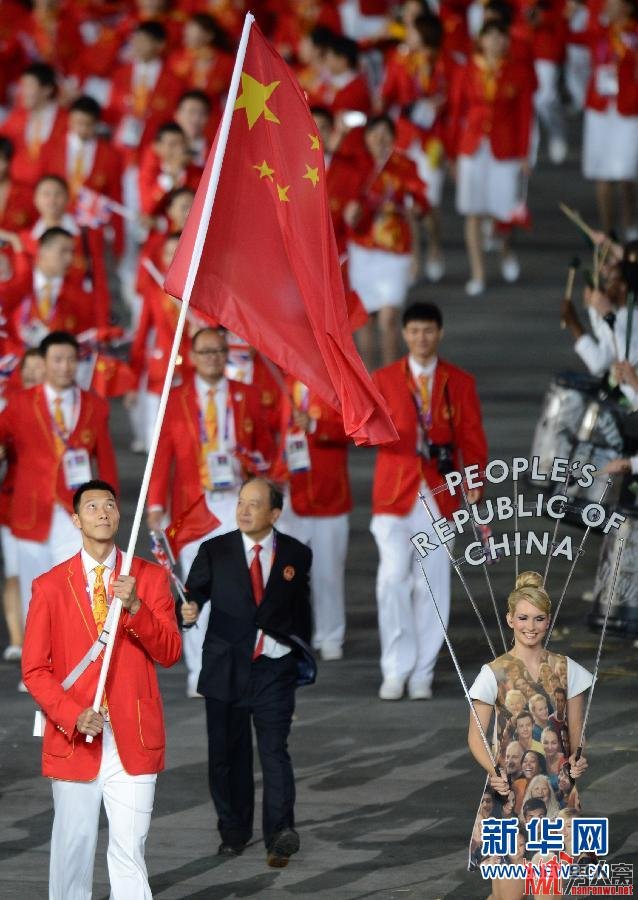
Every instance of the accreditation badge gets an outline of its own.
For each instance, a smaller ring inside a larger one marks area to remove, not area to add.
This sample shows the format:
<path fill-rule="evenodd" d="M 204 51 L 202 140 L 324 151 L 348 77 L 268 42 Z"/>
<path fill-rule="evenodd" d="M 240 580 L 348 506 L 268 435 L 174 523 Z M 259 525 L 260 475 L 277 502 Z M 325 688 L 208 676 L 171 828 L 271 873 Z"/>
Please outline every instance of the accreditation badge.
<path fill-rule="evenodd" d="M 90 460 L 88 452 L 85 448 L 75 448 L 66 450 L 62 458 L 62 462 L 66 486 L 70 490 L 75 490 L 81 485 L 91 480 L 93 476 L 91 470 Z"/>
<path fill-rule="evenodd" d="M 122 118 L 117 134 L 117 141 L 126 147 L 135 148 L 139 146 L 144 128 L 144 122 L 140 119 L 131 115 L 127 115 Z"/>
<path fill-rule="evenodd" d="M 619 84 L 617 67 L 614 63 L 597 66 L 595 75 L 596 89 L 597 93 L 604 97 L 614 97 L 618 95 L 619 91 Z"/>
<path fill-rule="evenodd" d="M 236 479 L 233 467 L 233 458 L 231 454 L 221 451 L 211 451 L 206 454 L 206 462 L 209 476 L 209 480 L 213 490 L 222 490 L 234 487 L 236 483 Z"/>
<path fill-rule="evenodd" d="M 286 437 L 285 449 L 287 467 L 290 473 L 304 472 L 311 470 L 311 463 L 307 436 L 302 433 L 288 433 Z"/>

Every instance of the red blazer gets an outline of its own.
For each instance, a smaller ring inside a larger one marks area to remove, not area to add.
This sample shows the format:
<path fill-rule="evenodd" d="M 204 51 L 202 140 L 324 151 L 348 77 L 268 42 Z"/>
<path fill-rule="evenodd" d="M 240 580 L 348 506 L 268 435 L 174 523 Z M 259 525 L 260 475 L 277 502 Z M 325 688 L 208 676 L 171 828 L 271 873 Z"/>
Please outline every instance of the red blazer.
<path fill-rule="evenodd" d="M 410 375 L 407 356 L 400 360 L 375 372 L 373 379 L 386 401 L 399 436 L 397 443 L 379 448 L 375 468 L 373 488 L 373 514 L 407 515 L 415 502 L 420 484 L 424 479 L 431 490 L 445 483 L 445 478 L 438 473 L 436 460 L 426 460 L 417 453 L 417 414 L 410 386 Z M 463 370 L 439 358 L 435 372 L 431 403 L 432 423 L 429 434 L 430 442 L 437 444 L 454 443 L 454 464 L 455 468 L 477 464 L 483 469 L 487 462 L 487 446 L 481 418 L 480 404 L 473 377 Z M 441 515 L 448 516 L 460 506 L 458 496 L 453 497 L 445 490 L 435 496 Z"/>
<path fill-rule="evenodd" d="M 56 446 L 55 435 L 43 385 L 18 392 L 0 415 L 0 444 L 12 443 L 17 458 L 15 484 L 10 526 L 16 537 L 36 541 L 44 541 L 49 534 L 54 504 L 59 503 L 72 514 L 72 492 L 66 487 L 61 461 Z M 112 484 L 118 491 L 117 465 L 108 427 L 109 408 L 106 401 L 82 390 L 77 424 L 68 441 L 69 448 L 85 448 L 95 462 L 99 477 Z"/>
<path fill-rule="evenodd" d="M 88 301 L 91 305 L 91 325 L 106 327 L 110 322 L 111 299 L 106 268 L 106 251 L 103 228 L 80 227 L 73 236 L 74 244 L 74 253 L 65 281 L 75 291 L 77 302 L 87 304 L 86 298 L 91 297 Z M 26 253 L 35 259 L 38 251 L 38 242 L 33 233 L 38 223 L 31 228 L 20 231 L 19 236 Z"/>
<path fill-rule="evenodd" d="M 143 306 L 131 348 L 130 365 L 138 385 L 143 372 L 147 370 L 148 378 L 146 390 L 152 393 L 161 394 L 180 311 L 178 303 L 150 278 L 143 282 Z M 180 348 L 180 355 L 183 361 L 176 369 L 176 376 L 180 377 L 189 366 L 188 362 L 190 338 L 184 334 Z M 151 346 L 147 344 L 152 330 L 154 334 Z"/>
<path fill-rule="evenodd" d="M 381 249 L 390 252 L 405 254 L 410 252 L 412 247 L 412 231 L 408 216 L 412 201 L 423 213 L 429 210 L 425 185 L 419 178 L 415 163 L 400 151 L 394 150 L 382 170 L 375 171 L 371 158 L 368 163 L 368 176 L 358 199 L 363 208 L 361 219 L 349 234 L 352 241 L 365 247 Z"/>
<path fill-rule="evenodd" d="M 494 156 L 500 160 L 525 158 L 528 154 L 533 111 L 532 102 L 536 81 L 533 69 L 528 65 L 512 59 L 505 59 L 496 72 L 493 80 L 485 75 L 485 65 L 481 56 L 476 55 L 463 67 L 459 67 L 454 77 L 451 92 L 451 114 L 448 150 L 452 156 L 474 154 L 484 138 L 488 138 Z"/>
<path fill-rule="evenodd" d="M 517 0 L 513 4 L 515 15 L 513 33 L 518 36 L 523 37 L 530 43 L 534 59 L 550 61 L 559 64 L 564 61 L 568 36 L 568 25 L 565 0 L 545 0 L 541 3 L 536 0 Z"/>
<path fill-rule="evenodd" d="M 232 55 L 212 48 L 208 51 L 208 58 L 202 66 L 198 65 L 200 60 L 195 52 L 187 48 L 183 48 L 176 51 L 169 57 L 168 64 L 171 72 L 185 83 L 187 89 L 200 89 L 210 98 L 212 105 L 218 105 L 222 95 L 226 94 L 229 87 L 233 69 L 234 59 Z"/>
<path fill-rule="evenodd" d="M 148 493 L 148 505 L 167 509 L 170 495 L 170 508 L 172 521 L 178 518 L 203 494 L 200 471 L 201 444 L 199 426 L 199 409 L 194 381 L 190 379 L 187 383 L 173 390 L 169 398 Z M 258 390 L 254 387 L 230 380 L 228 382 L 237 448 L 246 451 L 260 451 L 267 462 L 272 458 L 273 452 L 270 431 L 265 423 Z"/>
<path fill-rule="evenodd" d="M 328 106 L 333 113 L 350 110 L 357 110 L 369 114 L 372 103 L 367 81 L 362 74 L 356 74 L 344 87 L 336 89 L 328 80 L 323 83 L 315 97 L 317 103 Z"/>
<path fill-rule="evenodd" d="M 162 185 L 162 175 L 160 161 L 152 147 L 148 147 L 142 157 L 138 179 L 142 212 L 151 216 L 157 216 L 164 211 L 165 201 L 172 190 L 184 187 L 196 190 L 203 170 L 198 166 L 189 163 L 181 172 L 174 187 Z"/>
<path fill-rule="evenodd" d="M 124 116 L 133 115 L 133 102 L 132 83 L 133 65 L 129 63 L 118 67 L 113 73 L 111 94 L 108 106 L 104 113 L 105 117 L 115 128 L 114 145 L 124 150 L 129 163 L 136 161 L 146 147 L 151 144 L 160 125 L 171 119 L 179 99 L 185 88 L 184 83 L 170 72 L 167 65 L 163 65 L 154 89 L 150 94 L 142 134 L 138 148 L 131 148 L 118 141 L 117 125 Z"/>
<path fill-rule="evenodd" d="M 610 104 L 615 104 L 619 113 L 626 116 L 638 116 L 638 26 L 634 23 L 623 27 L 613 26 L 601 27 L 596 20 L 592 27 L 580 35 L 572 35 L 589 44 L 592 66 L 586 101 L 587 108 L 599 111 L 606 111 Z M 597 91 L 599 71 L 601 66 L 615 66 L 618 80 L 618 93 L 615 97 L 602 95 Z"/>
<path fill-rule="evenodd" d="M 97 632 L 86 587 L 80 553 L 35 580 L 26 624 L 22 663 L 23 679 L 29 691 L 47 716 L 42 752 L 42 772 L 44 776 L 63 780 L 90 781 L 97 777 L 102 757 L 102 736 L 97 737 L 90 745 L 76 729 L 77 716 L 93 703 L 103 656 L 97 659 L 68 691 L 63 691 L 61 683 L 97 639 Z M 181 645 L 167 573 L 158 566 L 136 557 L 133 561 L 131 573 L 135 578 L 141 607 L 134 616 L 122 610 L 105 689 L 111 724 L 124 769 L 131 775 L 155 773 L 164 768 L 165 735 L 162 706 L 155 664 L 171 667 L 180 657 Z"/>
<path fill-rule="evenodd" d="M 104 139 L 97 139 L 93 165 L 91 171 L 85 174 L 83 185 L 116 201 L 122 203 L 122 174 L 121 155 L 119 151 Z M 47 159 L 42 174 L 55 174 L 67 180 L 69 179 L 66 133 L 64 138 L 55 145 Z M 120 217 L 114 217 L 114 222 Z"/>
<path fill-rule="evenodd" d="M 326 172 L 326 185 L 337 246 L 340 254 L 346 251 L 348 228 L 343 217 L 344 209 L 351 200 L 356 200 L 365 187 L 366 179 L 366 168 L 361 166 L 354 155 L 346 155 L 337 150 L 332 155 L 327 163 Z"/>
<path fill-rule="evenodd" d="M 36 220 L 38 215 L 33 204 L 33 191 L 29 188 L 11 180 L 4 205 L 0 209 L 0 229 L 17 232 L 32 225 Z"/>
<path fill-rule="evenodd" d="M 46 161 L 52 153 L 54 149 L 64 137 L 67 127 L 67 113 L 58 107 L 49 138 L 40 147 L 36 156 L 32 157 L 26 142 L 26 128 L 28 121 L 28 111 L 19 106 L 14 109 L 0 126 L 0 135 L 5 136 L 11 139 L 15 148 L 15 153 L 11 163 L 11 176 L 13 180 L 33 188 L 46 167 Z"/>
<path fill-rule="evenodd" d="M 49 332 L 60 330 L 66 331 L 76 335 L 96 325 L 96 306 L 92 295 L 86 292 L 74 276 L 67 276 L 63 283 L 51 317 L 45 324 Z M 17 305 L 8 324 L 9 343 L 15 352 L 21 353 L 27 347 L 25 329 L 30 321 L 42 321 L 35 301 L 31 278 L 26 282 L 14 279 L 15 286 L 12 306 L 17 298 Z"/>
<path fill-rule="evenodd" d="M 291 404 L 288 397 L 282 399 L 281 431 L 282 439 L 277 467 L 272 477 L 276 480 L 289 481 L 291 504 L 294 512 L 300 516 L 334 516 L 349 512 L 353 508 L 348 471 L 348 447 L 350 440 L 345 433 L 341 415 L 319 398 L 316 394 L 310 393 L 308 399 L 308 414 L 317 423 L 314 432 L 307 435 L 311 464 L 310 470 L 306 472 L 288 473 L 284 457 L 285 445 L 283 437 L 288 431 L 294 433 L 295 429 L 292 421 Z M 292 389 L 295 379 L 289 378 L 288 382 Z"/>

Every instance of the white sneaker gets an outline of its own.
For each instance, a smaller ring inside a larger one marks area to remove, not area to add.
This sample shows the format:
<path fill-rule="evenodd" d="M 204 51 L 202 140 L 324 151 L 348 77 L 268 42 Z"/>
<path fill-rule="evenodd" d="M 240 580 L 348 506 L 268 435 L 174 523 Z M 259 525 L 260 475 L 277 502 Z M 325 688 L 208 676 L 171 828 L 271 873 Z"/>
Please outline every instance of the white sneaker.
<path fill-rule="evenodd" d="M 467 295 L 471 297 L 478 296 L 484 293 L 485 289 L 485 283 L 483 280 L 475 279 L 470 279 L 465 285 L 465 291 Z"/>
<path fill-rule="evenodd" d="M 585 602 L 593 602 L 594 598 L 594 590 L 584 590 L 580 598 Z"/>
<path fill-rule="evenodd" d="M 22 650 L 21 646 L 13 645 L 9 645 L 4 649 L 2 656 L 3 660 L 11 662 L 21 660 L 22 656 Z"/>
<path fill-rule="evenodd" d="M 568 145 L 564 138 L 560 137 L 554 137 L 549 140 L 548 152 L 551 163 L 558 165 L 563 163 L 566 159 L 568 151 Z"/>
<path fill-rule="evenodd" d="M 404 691 L 404 683 L 401 681 L 393 679 L 384 679 L 379 691 L 378 695 L 380 699 L 394 701 L 399 700 L 403 697 Z"/>
<path fill-rule="evenodd" d="M 427 277 L 431 282 L 436 283 L 441 280 L 445 272 L 445 265 L 443 257 L 439 256 L 426 259 L 425 268 L 425 273 Z"/>
<path fill-rule="evenodd" d="M 428 700 L 432 698 L 433 694 L 431 685 L 427 683 L 416 683 L 413 685 L 409 685 L 408 692 L 409 699 L 414 700 Z"/>
<path fill-rule="evenodd" d="M 23 680 L 20 680 L 17 687 L 17 691 L 21 693 L 28 693 L 28 690 Z"/>
<path fill-rule="evenodd" d="M 520 276 L 520 264 L 517 257 L 511 253 L 503 257 L 501 263 L 501 273 L 504 280 L 509 283 L 513 283 L 517 281 Z"/>
<path fill-rule="evenodd" d="M 329 643 L 325 643 L 321 645 L 320 650 L 321 659 L 325 661 L 332 661 L 341 660 L 343 657 L 343 648 L 337 644 Z"/>
<path fill-rule="evenodd" d="M 196 699 L 194 698 L 202 699 L 203 695 L 198 692 L 195 688 L 187 688 L 186 697 L 190 699 Z"/>

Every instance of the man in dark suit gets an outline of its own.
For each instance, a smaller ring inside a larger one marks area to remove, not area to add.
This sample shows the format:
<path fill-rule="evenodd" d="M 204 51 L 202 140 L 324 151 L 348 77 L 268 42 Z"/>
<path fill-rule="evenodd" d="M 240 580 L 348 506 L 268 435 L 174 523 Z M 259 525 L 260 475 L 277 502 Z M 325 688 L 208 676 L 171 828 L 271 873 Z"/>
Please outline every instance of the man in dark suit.
<path fill-rule="evenodd" d="M 299 649 L 309 643 L 311 632 L 309 573 L 313 554 L 305 544 L 272 528 L 280 516 L 284 498 L 280 490 L 262 477 L 247 481 L 240 491 L 237 508 L 238 530 L 203 542 L 186 581 L 190 602 L 181 606 L 185 626 L 194 623 L 205 601 L 211 600 L 211 613 L 203 647 L 203 661 L 197 690 L 205 697 L 209 748 L 209 782 L 222 840 L 218 853 L 227 857 L 239 855 L 252 836 L 254 802 L 251 715 L 254 723 L 263 776 L 263 832 L 269 866 L 284 867 L 299 848 L 299 837 L 294 828 L 295 783 L 287 742 L 294 710 Z"/>

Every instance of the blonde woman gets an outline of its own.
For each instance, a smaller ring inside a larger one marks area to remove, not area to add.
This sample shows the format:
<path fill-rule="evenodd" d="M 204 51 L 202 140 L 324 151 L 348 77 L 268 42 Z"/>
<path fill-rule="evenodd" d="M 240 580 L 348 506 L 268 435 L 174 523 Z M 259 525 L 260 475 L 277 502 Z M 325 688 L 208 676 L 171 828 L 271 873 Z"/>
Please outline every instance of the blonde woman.
<path fill-rule="evenodd" d="M 547 727 L 549 716 L 549 709 L 546 695 L 538 693 L 532 696 L 529 700 L 529 709 L 533 716 L 534 721 L 533 730 L 533 735 L 534 739 L 540 741 L 543 729 Z"/>
<path fill-rule="evenodd" d="M 490 734 L 490 721 L 495 710 L 499 712 L 498 686 L 503 667 L 517 660 L 522 664 L 522 677 L 531 684 L 538 684 L 543 666 L 554 672 L 559 661 L 564 660 L 567 667 L 567 705 L 571 747 L 578 747 L 581 735 L 584 707 L 585 692 L 591 684 L 592 678 L 590 673 L 573 660 L 544 649 L 543 644 L 550 622 L 551 600 L 542 587 L 542 576 L 534 572 L 525 572 L 518 576 L 515 589 L 508 598 L 507 611 L 507 622 L 514 635 L 514 645 L 511 650 L 483 667 L 469 691 L 485 734 Z M 474 719 L 470 717 L 468 743 L 473 756 L 488 774 L 489 785 L 497 795 L 509 798 L 510 786 L 504 774 L 496 775 Z M 492 900 L 522 900 L 525 895 L 525 881 L 496 881 L 492 882 Z M 577 762 L 573 754 L 569 760 L 572 778 L 577 779 L 587 770 L 587 761 L 583 755 Z M 500 746 L 502 735 L 499 731 L 497 738 L 499 745 L 495 757 L 499 757 L 503 750 Z M 551 794 L 556 798 L 550 781 Z"/>
<path fill-rule="evenodd" d="M 546 806 L 548 818 L 555 818 L 560 811 L 560 806 L 551 785 L 550 780 L 546 775 L 541 774 L 533 777 L 529 783 L 523 799 L 523 803 L 530 798 L 543 800 Z"/>

